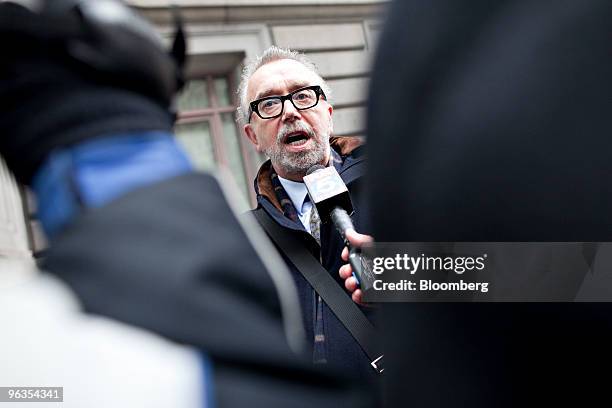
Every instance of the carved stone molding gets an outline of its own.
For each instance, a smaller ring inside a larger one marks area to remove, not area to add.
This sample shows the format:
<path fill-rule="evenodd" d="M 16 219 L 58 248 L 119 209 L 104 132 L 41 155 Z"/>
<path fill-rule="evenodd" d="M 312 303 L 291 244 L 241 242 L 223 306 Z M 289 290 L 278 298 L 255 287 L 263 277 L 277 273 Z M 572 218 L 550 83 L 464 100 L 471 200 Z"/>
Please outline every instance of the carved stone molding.
<path fill-rule="evenodd" d="M 307 2 L 303 1 L 258 1 L 254 2 L 244 1 L 225 2 L 223 5 L 218 2 L 191 1 L 180 4 L 182 17 L 188 23 L 192 22 L 213 24 L 218 23 L 226 24 L 247 23 L 309 22 L 314 23 L 319 22 L 356 21 L 383 15 L 387 1 L 354 1 L 350 2 L 326 1 Z M 166 1 L 130 1 L 132 5 L 145 16 L 156 24 L 164 25 L 172 22 L 172 15 Z"/>

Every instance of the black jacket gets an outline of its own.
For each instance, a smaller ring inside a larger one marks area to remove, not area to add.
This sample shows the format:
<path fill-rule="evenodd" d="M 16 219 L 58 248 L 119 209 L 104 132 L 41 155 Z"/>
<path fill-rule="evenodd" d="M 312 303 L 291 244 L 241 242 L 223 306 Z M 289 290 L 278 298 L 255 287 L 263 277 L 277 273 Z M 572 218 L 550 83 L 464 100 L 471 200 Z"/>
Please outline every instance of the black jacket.
<path fill-rule="evenodd" d="M 381 38 L 372 79 L 368 117 L 369 196 L 374 234 L 379 241 L 453 242 L 460 241 L 608 241 L 612 240 L 612 138 L 610 99 L 612 92 L 612 55 L 610 51 L 612 3 L 606 0 L 560 1 L 509 1 L 399 0 L 392 3 Z M 590 397 L 610 398 L 596 376 L 589 375 L 593 363 L 608 368 L 612 359 L 612 309 L 609 304 L 419 304 L 385 305 L 388 394 L 393 396 L 389 406 L 544 406 L 567 405 L 573 396 L 584 407 Z M 401 217 L 390 216 L 388 196 L 401 211 Z"/>
<path fill-rule="evenodd" d="M 216 180 L 206 174 L 192 174 L 175 178 L 131 192 L 102 208 L 89 210 L 54 240 L 44 262 L 44 268 L 64 280 L 78 296 L 87 312 L 110 317 L 151 331 L 177 342 L 194 346 L 212 359 L 213 391 L 215 407 L 261 407 L 368 406 L 369 402 L 349 390 L 347 383 L 313 369 L 308 360 L 291 351 L 284 332 L 280 298 L 276 286 L 230 210 Z"/>
<path fill-rule="evenodd" d="M 321 260 L 323 265 L 344 289 L 344 282 L 339 276 L 338 271 L 343 262 L 340 255 L 344 245 L 340 236 L 332 224 L 321 224 L 321 248 L 299 221 L 294 221 L 284 216 L 279 202 L 272 188 L 270 177 L 271 163 L 268 159 L 260 168 L 255 183 L 258 206 L 254 211 L 262 211 L 273 220 L 299 238 L 306 248 L 317 260 Z M 376 377 L 367 357 L 353 337 L 324 303 L 323 308 L 323 321 L 325 340 L 325 358 L 331 366 L 359 379 L 369 381 Z M 333 149 L 340 154 L 343 160 L 339 174 L 349 189 L 354 205 L 360 200 L 361 180 L 364 174 L 365 160 L 360 140 L 353 137 L 332 137 L 330 141 Z M 297 285 L 307 339 L 312 347 L 314 335 L 314 325 L 317 296 L 314 290 L 298 270 L 283 254 Z M 355 226 L 360 232 L 364 232 L 361 220 L 362 208 L 356 208 L 352 218 Z"/>

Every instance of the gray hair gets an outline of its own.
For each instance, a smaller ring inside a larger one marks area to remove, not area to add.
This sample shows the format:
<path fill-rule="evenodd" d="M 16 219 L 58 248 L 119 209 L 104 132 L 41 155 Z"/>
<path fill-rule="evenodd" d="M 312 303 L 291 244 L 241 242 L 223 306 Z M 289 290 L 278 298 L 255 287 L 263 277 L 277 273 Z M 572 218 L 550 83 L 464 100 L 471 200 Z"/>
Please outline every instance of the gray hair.
<path fill-rule="evenodd" d="M 252 75 L 262 66 L 275 61 L 285 59 L 291 59 L 299 62 L 315 74 L 321 79 L 321 87 L 328 101 L 331 101 L 331 90 L 319 73 L 314 63 L 303 54 L 296 51 L 275 46 L 272 46 L 264 51 L 262 55 L 248 63 L 242 71 L 241 80 L 237 91 L 239 99 L 239 105 L 236 114 L 238 123 L 242 125 L 246 124 L 249 119 L 249 105 L 247 99 L 247 89 L 248 83 Z"/>

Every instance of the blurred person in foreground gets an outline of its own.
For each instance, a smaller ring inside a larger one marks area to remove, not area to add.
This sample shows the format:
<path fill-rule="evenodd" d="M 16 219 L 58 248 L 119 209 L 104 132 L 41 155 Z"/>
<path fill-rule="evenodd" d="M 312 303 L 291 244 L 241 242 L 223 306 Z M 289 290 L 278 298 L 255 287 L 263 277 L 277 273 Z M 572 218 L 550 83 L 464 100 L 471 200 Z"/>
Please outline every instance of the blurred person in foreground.
<path fill-rule="evenodd" d="M 332 91 L 324 79 L 319 75 L 314 64 L 302 53 L 273 46 L 245 66 L 238 92 L 240 100 L 238 119 L 246 135 L 260 153 L 264 153 L 269 158 L 260 168 L 254 183 L 258 206 L 253 212 L 277 224 L 283 233 L 295 239 L 306 255 L 314 257 L 344 290 L 343 280 L 338 276 L 343 240 L 332 223 L 321 223 L 319 215 L 308 195 L 303 179 L 309 169 L 315 165 L 334 166 L 350 193 L 354 203 L 359 201 L 365 159 L 361 138 L 333 136 L 333 107 L 331 103 Z M 312 359 L 315 364 L 329 366 L 361 381 L 374 382 L 378 375 L 371 365 L 371 360 L 325 300 L 310 284 L 286 252 L 281 251 L 297 285 L 307 339 L 312 351 Z M 363 213 L 361 208 L 356 208 L 352 217 L 355 228 L 363 228 L 359 220 Z M 362 308 L 358 313 L 365 313 L 372 320 L 372 312 Z"/>
<path fill-rule="evenodd" d="M 259 231 L 237 220 L 231 208 L 232 190 L 212 174 L 196 174 L 172 137 L 173 118 L 169 108 L 181 82 L 180 64 L 184 59 L 184 46 L 178 33 L 171 56 L 166 53 L 152 27 L 119 1 L 53 1 L 7 1 L 0 3 L 0 39 L 4 53 L 0 65 L 0 152 L 19 182 L 31 186 L 38 197 L 40 219 L 51 241 L 39 274 L 33 265 L 7 265 L 1 275 L 0 320 L 5 328 L 0 343 L 3 365 L 0 380 L 2 386 L 64 386 L 64 406 L 299 407 L 369 406 L 369 400 L 344 381 L 313 369 L 303 355 L 303 334 L 295 289 L 280 259 Z"/>
<path fill-rule="evenodd" d="M 563 1 L 505 1 L 404 0 L 392 2 L 380 41 L 371 86 L 368 115 L 369 194 L 373 234 L 379 242 L 534 241 L 612 241 L 612 106 L 609 99 L 612 94 L 612 3 L 607 0 Z M 606 370 L 612 362 L 612 309 L 609 303 L 485 304 L 410 304 L 385 304 L 383 314 L 389 368 L 386 373 L 388 406 L 550 406 L 572 403 L 582 407 L 595 397 L 598 404 L 608 400 L 606 377 L 595 374 L 597 367 Z M 399 213 L 389 212 L 389 196 Z"/>

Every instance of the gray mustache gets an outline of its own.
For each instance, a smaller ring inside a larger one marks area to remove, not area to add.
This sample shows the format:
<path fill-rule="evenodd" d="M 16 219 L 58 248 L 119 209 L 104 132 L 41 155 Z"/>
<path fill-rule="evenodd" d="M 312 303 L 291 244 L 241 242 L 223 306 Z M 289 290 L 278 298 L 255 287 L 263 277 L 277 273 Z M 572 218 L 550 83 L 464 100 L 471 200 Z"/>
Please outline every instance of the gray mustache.
<path fill-rule="evenodd" d="M 279 131 L 276 140 L 279 144 L 285 136 L 296 131 L 300 131 L 305 132 L 311 139 L 314 135 L 314 131 L 306 124 L 300 123 L 301 124 L 296 124 L 285 126 Z"/>

